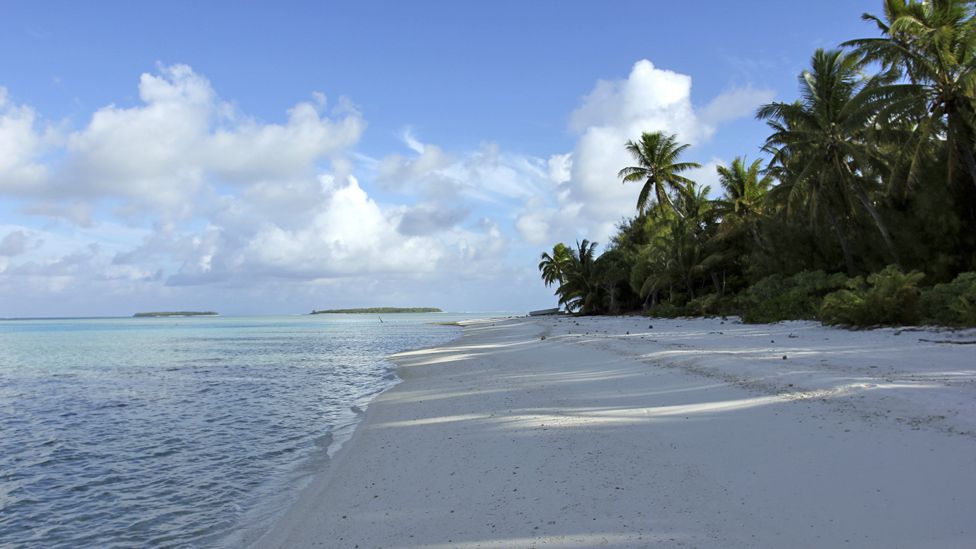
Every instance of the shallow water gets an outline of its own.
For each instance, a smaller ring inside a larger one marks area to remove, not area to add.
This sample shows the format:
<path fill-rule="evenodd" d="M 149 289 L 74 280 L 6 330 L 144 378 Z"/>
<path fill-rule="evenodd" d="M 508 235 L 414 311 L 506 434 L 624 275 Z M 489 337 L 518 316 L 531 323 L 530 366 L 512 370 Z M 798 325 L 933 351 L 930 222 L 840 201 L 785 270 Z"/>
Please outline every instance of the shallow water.
<path fill-rule="evenodd" d="M 0 321 L 0 546 L 63 547 L 208 546 L 240 528 L 241 517 L 270 502 L 283 506 L 297 489 L 303 467 L 324 457 L 336 429 L 350 424 L 372 396 L 396 382 L 386 356 L 397 351 L 443 343 L 459 335 L 458 328 L 430 324 L 471 315 L 387 315 L 381 324 L 375 315 L 326 315 L 287 317 L 224 317 Z"/>

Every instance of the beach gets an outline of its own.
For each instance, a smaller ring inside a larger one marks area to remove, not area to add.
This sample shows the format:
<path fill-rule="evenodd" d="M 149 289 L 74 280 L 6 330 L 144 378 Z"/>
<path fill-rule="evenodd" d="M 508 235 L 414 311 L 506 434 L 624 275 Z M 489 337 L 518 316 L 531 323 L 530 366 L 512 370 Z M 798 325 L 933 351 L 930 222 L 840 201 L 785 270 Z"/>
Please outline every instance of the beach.
<path fill-rule="evenodd" d="M 351 439 L 314 477 L 296 501 L 253 547 L 972 547 L 976 542 L 976 360 L 976 331 L 893 329 L 854 331 L 823 327 L 810 321 L 748 326 L 735 319 L 650 319 L 642 317 L 557 317 L 469 323 L 460 339 L 446 345 L 394 355 L 402 383 L 374 399 Z"/>

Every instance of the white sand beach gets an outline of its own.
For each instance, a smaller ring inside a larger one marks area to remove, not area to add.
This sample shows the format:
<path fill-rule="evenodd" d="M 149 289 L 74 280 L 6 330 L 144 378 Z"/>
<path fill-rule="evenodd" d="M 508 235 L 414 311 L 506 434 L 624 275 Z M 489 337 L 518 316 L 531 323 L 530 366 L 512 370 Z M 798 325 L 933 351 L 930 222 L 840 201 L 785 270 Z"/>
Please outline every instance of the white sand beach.
<path fill-rule="evenodd" d="M 546 317 L 469 325 L 461 339 L 441 347 L 396 355 L 403 383 L 376 398 L 351 439 L 255 547 L 854 547 L 975 547 L 976 543 L 976 349 L 976 331 L 873 330 L 848 331 L 806 322 L 746 326 L 735 320 Z"/>

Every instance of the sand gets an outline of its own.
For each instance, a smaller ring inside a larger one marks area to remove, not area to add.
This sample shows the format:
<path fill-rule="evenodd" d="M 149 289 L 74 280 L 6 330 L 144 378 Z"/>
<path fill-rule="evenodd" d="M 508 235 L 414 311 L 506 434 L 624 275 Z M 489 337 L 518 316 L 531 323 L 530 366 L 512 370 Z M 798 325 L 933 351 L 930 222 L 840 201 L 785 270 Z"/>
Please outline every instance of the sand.
<path fill-rule="evenodd" d="M 353 436 L 256 547 L 894 547 L 976 547 L 976 344 L 976 331 L 839 330 L 804 322 L 746 326 L 735 320 L 547 317 L 470 325 L 451 345 L 395 355 L 403 382 L 375 399 Z"/>

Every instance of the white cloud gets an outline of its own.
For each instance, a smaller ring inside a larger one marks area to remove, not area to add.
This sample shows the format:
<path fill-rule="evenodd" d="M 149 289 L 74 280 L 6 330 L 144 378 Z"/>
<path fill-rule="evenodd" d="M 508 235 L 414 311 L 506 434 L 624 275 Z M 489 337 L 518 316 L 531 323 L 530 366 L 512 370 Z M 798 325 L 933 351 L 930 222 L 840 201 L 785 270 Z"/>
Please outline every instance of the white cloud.
<path fill-rule="evenodd" d="M 263 123 L 236 111 L 229 103 L 222 102 L 208 81 L 184 64 L 160 68 L 160 75 L 144 74 L 140 77 L 139 96 L 143 104 L 125 109 L 112 105 L 96 111 L 87 126 L 71 134 L 67 140 L 65 169 L 59 174 L 56 194 L 89 198 L 120 197 L 130 200 L 137 206 L 178 216 L 192 214 L 193 199 L 202 188 L 222 184 L 245 184 L 286 179 L 314 178 L 319 160 L 339 155 L 358 141 L 366 125 L 358 112 L 343 100 L 332 112 L 331 117 L 324 114 L 325 100 L 321 94 L 313 95 L 313 101 L 299 103 L 289 109 L 284 124 Z"/>
<path fill-rule="evenodd" d="M 702 167 L 689 170 L 686 174 L 687 177 L 695 181 L 702 186 L 710 186 L 710 190 L 709 197 L 716 198 L 723 193 L 719 180 L 719 176 L 717 170 L 718 166 L 726 166 L 727 164 L 723 159 L 713 158 L 711 160 L 701 163 Z"/>
<path fill-rule="evenodd" d="M 599 81 L 593 91 L 588 94 L 570 118 L 570 127 L 576 132 L 584 135 L 593 128 L 614 128 L 628 135 L 638 135 L 642 131 L 666 130 L 672 133 L 677 133 L 682 140 L 693 142 L 700 138 L 701 129 L 696 123 L 694 110 L 690 102 L 691 77 L 670 71 L 656 68 L 649 60 L 642 60 L 635 63 L 627 79 L 612 81 Z"/>
<path fill-rule="evenodd" d="M 565 154 L 560 154 L 552 155 L 547 162 L 549 178 L 553 183 L 560 184 L 570 181 L 572 169 L 572 155 L 569 153 Z"/>
<path fill-rule="evenodd" d="M 29 194 L 41 190 L 47 181 L 49 169 L 39 160 L 45 148 L 57 136 L 53 130 L 39 131 L 35 128 L 37 121 L 36 113 L 28 106 L 14 104 L 9 97 L 6 89 L 0 86 L 0 192 L 23 194 Z"/>
<path fill-rule="evenodd" d="M 368 273 L 399 271 L 422 272 L 434 269 L 440 256 L 439 248 L 422 239 L 402 236 L 397 232 L 397 224 L 386 216 L 375 202 L 369 198 L 353 177 L 343 185 L 326 178 L 325 183 L 331 192 L 326 204 L 310 226 L 291 231 L 272 225 L 266 225 L 251 239 L 246 250 L 250 262 L 261 270 L 272 270 L 284 268 L 294 273 L 312 277 L 341 276 Z"/>
<path fill-rule="evenodd" d="M 425 151 L 425 144 L 419 141 L 413 134 L 411 128 L 407 127 L 402 131 L 401 137 L 407 147 L 416 153 L 422 155 Z"/>
<path fill-rule="evenodd" d="M 772 101 L 775 97 L 775 92 L 768 89 L 757 89 L 750 86 L 730 90 L 716 97 L 702 109 L 700 118 L 705 126 L 709 135 L 714 132 L 717 126 L 725 122 L 740 118 L 753 116 L 758 106 Z"/>

